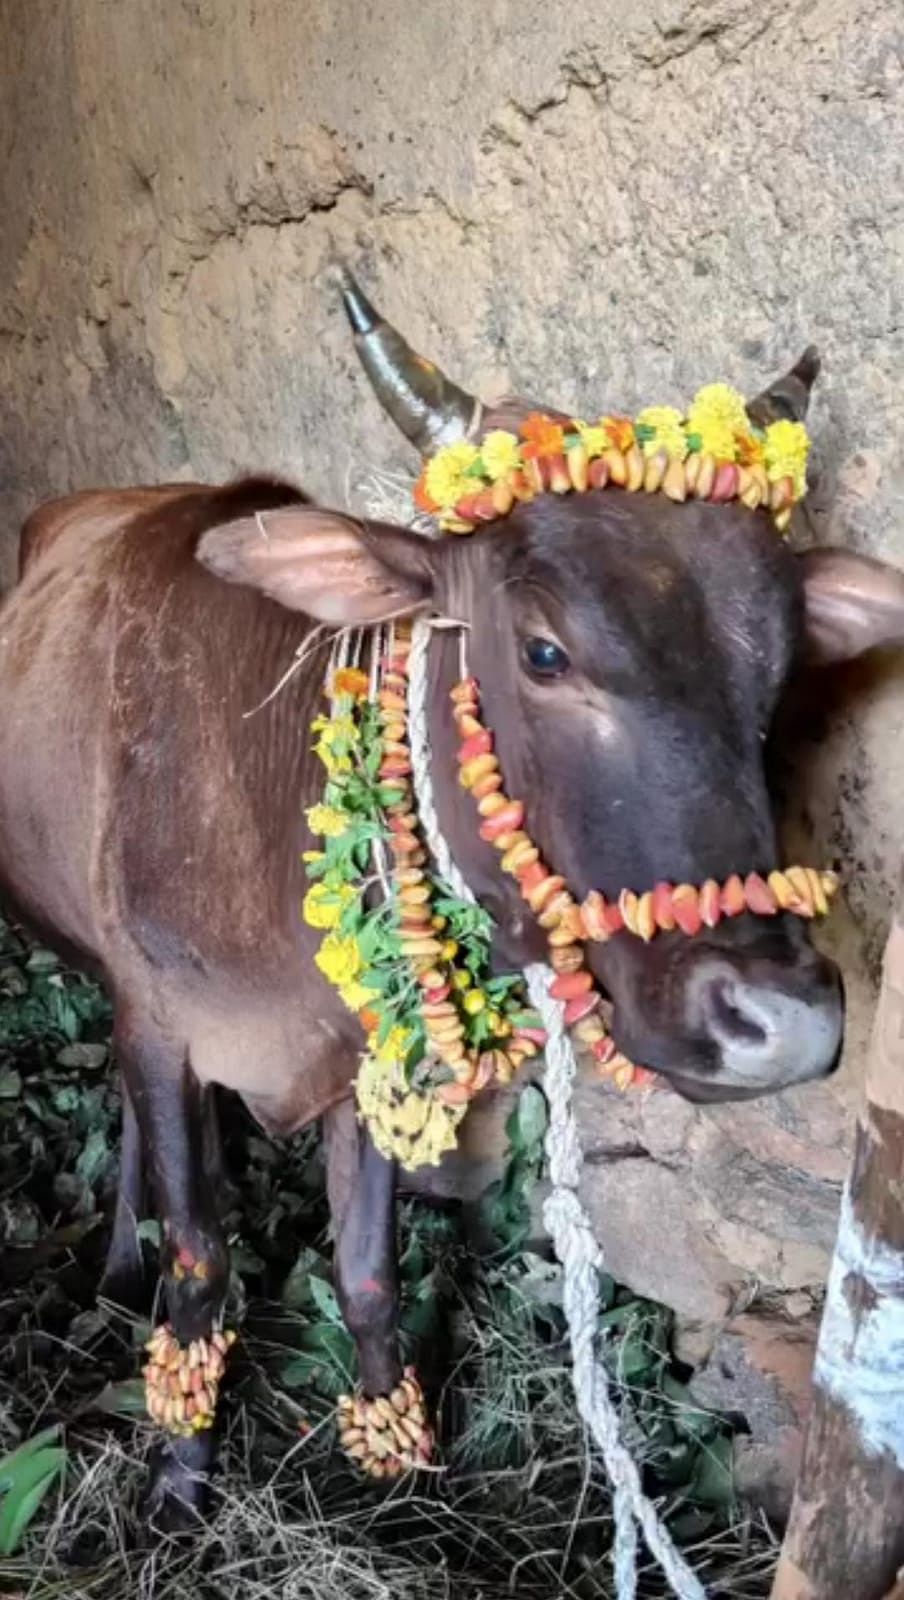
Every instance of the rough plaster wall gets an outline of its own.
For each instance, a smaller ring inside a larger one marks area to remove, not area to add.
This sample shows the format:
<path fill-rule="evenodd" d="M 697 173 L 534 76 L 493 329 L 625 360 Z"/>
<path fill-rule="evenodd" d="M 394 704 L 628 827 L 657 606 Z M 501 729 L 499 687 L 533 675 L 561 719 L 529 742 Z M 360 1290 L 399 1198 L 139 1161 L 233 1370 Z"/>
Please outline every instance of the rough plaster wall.
<path fill-rule="evenodd" d="M 0 0 L 2 227 L 0 231 L 0 576 L 11 577 L 18 520 L 41 497 L 94 483 L 225 475 L 252 466 L 291 472 L 324 499 L 343 502 L 355 462 L 410 469 L 411 458 L 376 409 L 359 374 L 325 270 L 335 250 L 347 254 L 393 320 L 474 390 L 513 385 L 584 412 L 682 398 L 716 375 L 752 391 L 814 339 L 826 358 L 813 418 L 820 483 L 810 511 L 815 534 L 904 561 L 904 468 L 902 464 L 904 21 L 898 0 L 619 0 L 504 0 L 357 4 L 344 0 Z M 790 1292 L 820 1282 L 832 1233 L 851 1099 L 851 1068 L 836 1086 L 784 1096 L 763 1106 L 692 1112 L 668 1097 L 620 1112 L 597 1088 L 583 1096 L 594 1209 L 621 1275 L 702 1316 L 719 1314 L 745 1284 Z M 859 675 L 852 710 L 819 708 L 803 725 L 794 828 L 815 836 L 815 856 L 850 866 L 850 912 L 835 924 L 852 998 L 851 1057 L 860 1049 L 903 829 L 902 673 L 888 664 Z"/>

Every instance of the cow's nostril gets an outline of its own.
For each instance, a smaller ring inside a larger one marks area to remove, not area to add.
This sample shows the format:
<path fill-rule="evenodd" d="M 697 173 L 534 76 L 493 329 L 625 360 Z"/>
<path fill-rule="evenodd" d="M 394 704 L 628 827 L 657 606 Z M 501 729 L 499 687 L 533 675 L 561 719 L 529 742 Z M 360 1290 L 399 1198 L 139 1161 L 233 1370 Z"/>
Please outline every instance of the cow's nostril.
<path fill-rule="evenodd" d="M 776 1087 L 829 1073 L 837 1062 L 843 1019 L 843 1002 L 835 967 L 814 954 L 806 961 L 787 964 L 746 953 L 715 957 L 708 955 L 697 965 L 688 987 L 691 1024 L 710 1048 L 715 1080 L 744 1089 Z"/>
<path fill-rule="evenodd" d="M 757 1012 L 755 998 L 745 991 L 745 986 L 732 979 L 717 979 L 712 983 L 706 998 L 711 1033 L 721 1043 L 728 1046 L 740 1044 L 752 1047 L 767 1045 L 769 1030 L 762 1015 Z"/>

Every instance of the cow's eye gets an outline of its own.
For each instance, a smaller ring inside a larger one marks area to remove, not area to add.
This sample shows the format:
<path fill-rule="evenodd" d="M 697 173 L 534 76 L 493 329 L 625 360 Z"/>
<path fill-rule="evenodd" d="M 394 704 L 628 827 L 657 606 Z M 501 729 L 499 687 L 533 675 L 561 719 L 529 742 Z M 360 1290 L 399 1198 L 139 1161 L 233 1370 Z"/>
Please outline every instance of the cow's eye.
<path fill-rule="evenodd" d="M 522 647 L 523 658 L 530 671 L 539 677 L 550 678 L 561 676 L 568 670 L 570 663 L 567 653 L 554 641 L 536 635 L 525 640 Z"/>

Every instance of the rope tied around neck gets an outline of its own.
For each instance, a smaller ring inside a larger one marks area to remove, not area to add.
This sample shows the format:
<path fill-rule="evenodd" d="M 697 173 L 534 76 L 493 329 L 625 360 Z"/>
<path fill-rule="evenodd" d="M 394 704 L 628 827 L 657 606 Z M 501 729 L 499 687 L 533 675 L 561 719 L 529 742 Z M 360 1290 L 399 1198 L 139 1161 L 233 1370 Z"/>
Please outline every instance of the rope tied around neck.
<path fill-rule="evenodd" d="M 679 1552 L 649 1499 L 644 1495 L 636 1464 L 621 1439 L 618 1413 L 611 1394 L 606 1370 L 596 1353 L 600 1278 L 604 1257 L 578 1193 L 582 1167 L 582 1154 L 572 1104 L 572 1088 L 576 1070 L 575 1054 L 563 1022 L 563 1004 L 548 994 L 553 972 L 544 962 L 528 966 L 525 975 L 532 1004 L 541 1015 L 547 1032 L 543 1086 L 550 1112 L 545 1145 L 551 1186 L 542 1214 L 563 1272 L 563 1300 L 572 1357 L 572 1379 L 578 1409 L 600 1451 L 613 1489 L 614 1536 L 613 1561 L 617 1600 L 635 1600 L 637 1588 L 638 1527 L 678 1600 L 706 1600 L 706 1592 Z M 457 867 L 437 822 L 432 783 L 427 717 L 428 685 L 427 659 L 432 630 L 429 620 L 414 621 L 409 659 L 409 725 L 413 784 L 423 836 L 441 874 L 462 898 L 478 903 Z"/>

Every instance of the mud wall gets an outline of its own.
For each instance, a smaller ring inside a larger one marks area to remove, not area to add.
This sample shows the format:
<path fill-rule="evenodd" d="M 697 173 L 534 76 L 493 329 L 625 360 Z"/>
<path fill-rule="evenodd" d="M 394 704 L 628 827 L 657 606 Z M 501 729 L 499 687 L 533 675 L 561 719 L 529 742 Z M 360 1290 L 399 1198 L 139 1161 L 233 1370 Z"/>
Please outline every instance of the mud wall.
<path fill-rule="evenodd" d="M 391 317 L 475 391 L 515 386 L 582 411 L 679 399 L 717 375 L 754 391 L 813 339 L 826 363 L 813 414 L 819 482 L 809 509 L 812 535 L 904 561 L 904 308 L 904 16 L 895 0 L 650 0 L 646 3 L 437 0 L 329 0 L 0 0 L 0 187 L 0 559 L 10 579 L 18 520 L 39 498 L 90 484 L 229 474 L 252 466 L 291 473 L 328 501 L 354 500 L 362 465 L 409 471 L 413 460 L 377 411 L 358 371 L 325 269 L 342 251 Z M 739 1110 L 695 1112 L 666 1097 L 625 1114 L 595 1090 L 584 1109 L 594 1206 L 617 1272 L 693 1314 L 717 1318 L 756 1286 L 787 1298 L 819 1284 L 833 1227 L 851 1095 L 904 827 L 901 669 L 877 664 L 800 725 L 793 826 L 812 836 L 815 857 L 846 863 L 850 909 L 835 922 L 852 1004 L 850 1066 L 837 1084 Z"/>

